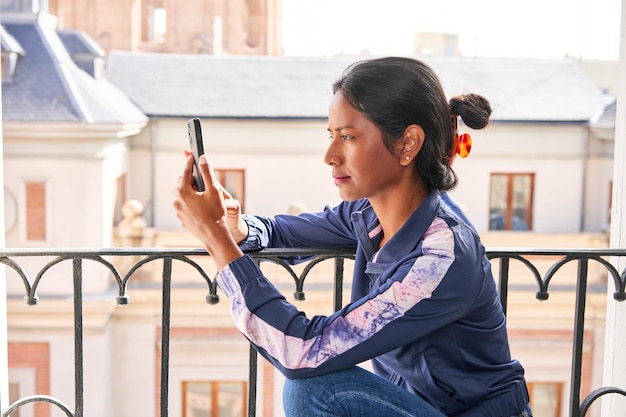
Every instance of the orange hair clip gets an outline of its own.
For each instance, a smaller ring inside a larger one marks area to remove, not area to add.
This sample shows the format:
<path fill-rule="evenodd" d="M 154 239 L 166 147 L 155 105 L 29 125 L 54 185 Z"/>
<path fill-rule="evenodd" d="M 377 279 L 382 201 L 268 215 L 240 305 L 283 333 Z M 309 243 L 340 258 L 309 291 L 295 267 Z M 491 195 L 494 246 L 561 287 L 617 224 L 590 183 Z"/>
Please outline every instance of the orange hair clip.
<path fill-rule="evenodd" d="M 455 153 L 456 152 L 460 157 L 464 158 L 468 156 L 471 150 L 472 145 L 472 141 L 471 137 L 468 133 L 464 133 L 457 136 Z"/>

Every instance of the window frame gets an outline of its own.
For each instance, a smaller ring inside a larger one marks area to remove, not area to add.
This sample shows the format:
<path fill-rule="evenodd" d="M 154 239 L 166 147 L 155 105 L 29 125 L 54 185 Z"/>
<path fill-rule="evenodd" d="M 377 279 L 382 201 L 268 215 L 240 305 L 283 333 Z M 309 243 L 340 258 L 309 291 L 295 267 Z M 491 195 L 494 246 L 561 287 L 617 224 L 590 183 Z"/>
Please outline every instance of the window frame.
<path fill-rule="evenodd" d="M 561 415 L 563 404 L 563 396 L 564 384 L 563 382 L 549 381 L 541 381 L 531 382 L 527 381 L 527 386 L 529 394 L 531 409 L 533 409 L 533 413 L 537 415 L 535 411 L 535 405 L 534 401 L 535 395 L 535 388 L 540 385 L 549 386 L 555 387 L 556 397 L 556 408 L 554 412 L 553 416 L 546 416 L 542 415 L 542 417 L 560 417 Z"/>
<path fill-rule="evenodd" d="M 181 417 L 195 417 L 192 415 L 188 415 L 187 392 L 189 384 L 209 384 L 209 390 L 211 393 L 211 404 L 219 404 L 219 384 L 240 384 L 243 397 L 242 400 L 242 413 L 241 417 L 246 417 L 247 413 L 248 397 L 248 382 L 245 380 L 186 380 L 181 382 L 181 408 L 182 406 Z M 213 407 L 210 411 L 211 415 L 208 417 L 219 417 L 219 407 Z"/>
<path fill-rule="evenodd" d="M 489 191 L 488 216 L 488 231 L 522 231 L 513 227 L 513 222 L 515 206 L 514 201 L 514 189 L 515 179 L 519 177 L 529 177 L 529 191 L 528 202 L 526 208 L 528 215 L 526 221 L 526 229 L 523 231 L 532 231 L 534 226 L 534 218 L 533 214 L 535 187 L 535 173 L 529 172 L 518 172 L 514 173 L 508 172 L 494 172 L 490 174 Z M 500 229 L 491 228 L 493 207 L 492 205 L 493 189 L 493 181 L 496 176 L 507 177 L 506 194 L 505 198 L 506 202 L 504 217 L 504 227 Z"/>
<path fill-rule="evenodd" d="M 25 178 L 20 181 L 19 196 L 19 210 L 18 214 L 19 236 L 20 243 L 26 246 L 34 246 L 50 244 L 52 241 L 52 226 L 51 205 L 52 183 L 50 179 L 44 178 Z M 43 229 L 44 239 L 31 239 L 29 236 L 29 228 L 32 222 L 36 220 L 32 219 L 29 204 L 28 186 L 37 184 L 43 185 L 44 192 L 43 201 L 44 207 L 41 211 L 44 224 Z"/>
<path fill-rule="evenodd" d="M 241 168 L 215 168 L 215 173 L 218 180 L 233 196 L 233 197 L 239 201 L 241 208 L 242 213 L 245 212 L 245 208 L 246 204 L 245 200 L 246 188 L 246 173 L 245 169 Z M 241 183 L 239 184 L 240 190 L 240 195 L 238 195 L 231 190 L 228 189 L 228 185 L 227 176 L 230 173 L 240 175 L 241 179 Z"/>

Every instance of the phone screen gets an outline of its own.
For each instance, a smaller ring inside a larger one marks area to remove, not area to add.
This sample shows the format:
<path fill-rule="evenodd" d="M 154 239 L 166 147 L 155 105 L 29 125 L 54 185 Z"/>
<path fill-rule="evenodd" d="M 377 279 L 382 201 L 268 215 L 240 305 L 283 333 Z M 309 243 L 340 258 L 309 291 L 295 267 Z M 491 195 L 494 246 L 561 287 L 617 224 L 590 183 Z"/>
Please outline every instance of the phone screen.
<path fill-rule="evenodd" d="M 205 186 L 199 168 L 199 156 L 204 154 L 204 149 L 201 129 L 200 120 L 197 118 L 193 118 L 188 121 L 188 129 L 190 149 L 194 158 L 193 175 L 196 188 L 197 191 L 205 191 Z"/>

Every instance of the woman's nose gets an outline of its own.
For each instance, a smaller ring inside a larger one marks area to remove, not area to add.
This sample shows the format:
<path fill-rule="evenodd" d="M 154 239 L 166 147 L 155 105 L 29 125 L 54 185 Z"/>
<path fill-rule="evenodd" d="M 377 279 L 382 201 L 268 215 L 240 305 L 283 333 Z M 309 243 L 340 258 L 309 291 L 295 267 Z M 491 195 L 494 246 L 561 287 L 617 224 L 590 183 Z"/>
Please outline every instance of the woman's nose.
<path fill-rule="evenodd" d="M 324 156 L 324 163 L 328 164 L 329 165 L 335 165 L 337 164 L 338 156 L 336 150 L 335 141 L 336 143 L 335 139 L 331 138 L 328 147 Z"/>

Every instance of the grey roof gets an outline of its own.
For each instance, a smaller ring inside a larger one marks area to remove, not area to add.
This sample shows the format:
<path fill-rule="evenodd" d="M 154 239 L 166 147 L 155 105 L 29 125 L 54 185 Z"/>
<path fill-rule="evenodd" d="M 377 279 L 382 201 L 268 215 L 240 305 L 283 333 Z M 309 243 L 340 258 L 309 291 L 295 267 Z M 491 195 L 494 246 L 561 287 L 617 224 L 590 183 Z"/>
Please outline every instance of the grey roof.
<path fill-rule="evenodd" d="M 131 98 L 149 116 L 160 116 L 223 118 L 326 118 L 332 83 L 349 63 L 362 58 L 357 57 L 307 58 L 252 56 L 223 56 L 141 53 L 112 51 L 108 58 L 105 73 L 108 78 Z M 547 122 L 587 122 L 609 103 L 607 96 L 587 77 L 576 60 L 444 58 L 424 58 L 439 75 L 448 96 L 466 92 L 472 92 L 485 95 L 492 103 L 494 110 L 493 121 Z"/>
<path fill-rule="evenodd" d="M 90 37 L 85 32 L 78 30 L 58 30 L 57 33 L 64 45 L 70 56 L 77 54 L 82 54 L 101 57 L 105 57 L 105 51 Z"/>
<path fill-rule="evenodd" d="M 489 98 L 494 109 L 494 120 L 518 122 L 588 122 L 615 99 L 601 90 L 585 73 L 577 60 L 568 58 L 555 60 L 529 59 L 518 59 L 471 59 L 450 61 L 438 60 L 431 63 L 440 76 L 449 95 L 465 92 L 477 92 Z"/>
<path fill-rule="evenodd" d="M 19 43 L 8 33 L 6 31 L 3 26 L 0 26 L 0 40 L 1 48 L 2 52 L 11 52 L 16 53 L 23 56 L 25 52 L 24 51 Z"/>
<path fill-rule="evenodd" d="M 594 118 L 591 121 L 592 126 L 597 128 L 614 129 L 616 124 L 617 106 L 617 100 L 613 100 L 605 109 Z"/>
<path fill-rule="evenodd" d="M 71 58 L 54 29 L 44 24 L 38 19 L 18 19 L 14 22 L 6 20 L 3 14 L 3 27 L 24 50 L 24 55 L 19 58 L 13 80 L 2 85 L 2 118 L 7 121 L 32 121 L 119 124 L 146 122 L 147 118 L 124 94 L 107 80 L 96 80 L 77 66 Z"/>
<path fill-rule="evenodd" d="M 113 51 L 109 54 L 104 75 L 129 96 L 147 115 L 154 116 L 249 118 L 325 118 L 332 93 L 330 84 L 350 61 L 338 59 L 334 60 L 300 59 L 302 58 L 234 56 L 221 58 L 210 55 L 154 54 Z"/>

